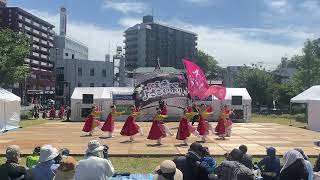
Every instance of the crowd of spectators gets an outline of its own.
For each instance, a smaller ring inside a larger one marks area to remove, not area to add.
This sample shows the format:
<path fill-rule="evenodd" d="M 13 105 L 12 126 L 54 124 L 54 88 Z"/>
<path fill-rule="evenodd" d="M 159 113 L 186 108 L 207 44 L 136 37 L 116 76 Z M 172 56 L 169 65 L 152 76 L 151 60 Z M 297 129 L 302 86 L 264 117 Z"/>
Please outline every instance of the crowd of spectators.
<path fill-rule="evenodd" d="M 196 142 L 191 144 L 186 155 L 178 157 L 172 160 L 165 160 L 152 172 L 154 180 L 251 180 L 261 179 L 266 180 L 312 180 L 314 171 L 319 171 L 320 167 L 320 158 L 317 159 L 314 168 L 306 155 L 302 149 L 298 148 L 290 150 L 283 155 L 283 164 L 281 165 L 279 157 L 276 154 L 276 149 L 272 147 L 266 148 L 266 156 L 258 162 L 253 162 L 253 158 L 248 152 L 247 146 L 242 145 L 238 148 L 233 149 L 230 153 L 225 154 L 225 160 L 218 165 L 214 157 L 210 155 L 208 148 Z M 0 166 L 0 179 L 3 180 L 106 180 L 117 174 L 111 162 L 108 157 L 108 146 L 102 145 L 97 140 L 93 140 L 88 143 L 84 158 L 78 162 L 71 156 L 68 149 L 64 149 L 58 150 L 50 144 L 35 148 L 33 154 L 26 158 L 26 166 L 20 164 L 21 154 L 21 148 L 17 145 L 10 145 L 6 150 L 6 162 Z"/>

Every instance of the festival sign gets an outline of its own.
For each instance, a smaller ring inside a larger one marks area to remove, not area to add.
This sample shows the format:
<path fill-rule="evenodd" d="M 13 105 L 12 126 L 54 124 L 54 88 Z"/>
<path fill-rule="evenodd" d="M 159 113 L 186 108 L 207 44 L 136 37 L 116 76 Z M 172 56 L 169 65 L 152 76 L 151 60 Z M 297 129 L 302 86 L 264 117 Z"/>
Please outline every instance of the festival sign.
<path fill-rule="evenodd" d="M 143 107 L 151 103 L 158 101 L 161 96 L 163 99 L 179 97 L 187 97 L 188 93 L 187 88 L 187 82 L 185 78 L 182 74 L 165 74 L 167 75 L 158 76 L 147 80 L 135 86 L 135 94 L 136 102 L 137 102 Z"/>

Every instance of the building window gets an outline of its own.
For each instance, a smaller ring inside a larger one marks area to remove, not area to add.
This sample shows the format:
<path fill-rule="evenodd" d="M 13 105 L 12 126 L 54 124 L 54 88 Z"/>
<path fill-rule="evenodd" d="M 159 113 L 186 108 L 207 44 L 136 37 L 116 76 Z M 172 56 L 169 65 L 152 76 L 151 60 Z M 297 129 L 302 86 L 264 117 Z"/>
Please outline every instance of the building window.
<path fill-rule="evenodd" d="M 72 54 L 72 59 L 74 59 L 74 54 Z"/>
<path fill-rule="evenodd" d="M 102 87 L 106 87 L 106 84 L 102 84 Z"/>
<path fill-rule="evenodd" d="M 78 87 L 82 87 L 82 83 L 78 83 Z"/>
<path fill-rule="evenodd" d="M 78 68 L 78 76 L 82 76 L 82 68 Z"/>
<path fill-rule="evenodd" d="M 90 76 L 94 76 L 94 68 L 91 68 L 90 71 Z"/>
<path fill-rule="evenodd" d="M 102 72 L 102 76 L 105 77 L 106 77 L 106 69 L 103 69 Z"/>
<path fill-rule="evenodd" d="M 90 83 L 90 87 L 94 87 L 94 83 Z"/>

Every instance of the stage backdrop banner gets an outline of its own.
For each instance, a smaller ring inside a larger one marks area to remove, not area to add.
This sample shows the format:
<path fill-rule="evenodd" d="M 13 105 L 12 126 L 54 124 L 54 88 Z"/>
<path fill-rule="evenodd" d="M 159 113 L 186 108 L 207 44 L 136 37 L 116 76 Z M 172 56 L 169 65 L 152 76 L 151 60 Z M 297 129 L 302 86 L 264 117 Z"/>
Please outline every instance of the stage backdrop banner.
<path fill-rule="evenodd" d="M 164 99 L 179 97 L 187 97 L 188 93 L 187 88 L 187 82 L 183 74 L 164 74 L 166 75 L 161 75 L 147 80 L 135 86 L 135 98 L 136 102 L 140 104 L 142 108 L 143 107 L 151 103 L 158 101 L 161 96 L 163 100 Z"/>

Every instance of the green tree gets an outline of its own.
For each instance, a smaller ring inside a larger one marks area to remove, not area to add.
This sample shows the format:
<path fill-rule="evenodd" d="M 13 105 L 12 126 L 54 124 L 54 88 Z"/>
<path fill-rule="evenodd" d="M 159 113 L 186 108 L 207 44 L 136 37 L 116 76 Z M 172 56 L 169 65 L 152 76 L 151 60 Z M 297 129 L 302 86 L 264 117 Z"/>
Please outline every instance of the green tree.
<path fill-rule="evenodd" d="M 197 50 L 196 55 L 197 62 L 196 62 L 198 66 L 202 69 L 209 79 L 213 79 L 222 75 L 222 71 L 223 69 L 218 65 L 218 61 L 212 56 L 200 50 Z"/>
<path fill-rule="evenodd" d="M 299 56 L 295 56 L 291 59 L 296 63 L 298 71 L 295 74 L 292 82 L 294 87 L 297 92 L 300 92 L 314 85 L 320 84 L 320 37 L 319 39 L 313 40 L 307 40 L 305 43 L 303 50 L 303 55 Z"/>
<path fill-rule="evenodd" d="M 23 34 L 18 34 L 18 33 L 8 29 L 4 29 L 0 31 L 0 85 L 9 85 L 20 82 L 27 76 L 29 72 L 29 68 L 24 65 L 24 59 L 30 54 L 31 50 L 31 43 L 30 39 Z"/>
<path fill-rule="evenodd" d="M 267 72 L 256 67 L 247 67 L 249 66 L 241 68 L 236 74 L 235 81 L 236 87 L 243 88 L 247 88 L 248 91 L 252 99 L 254 105 L 271 105 L 273 98 L 277 98 L 277 94 L 274 94 L 272 90 L 273 80 L 271 75 Z"/>

